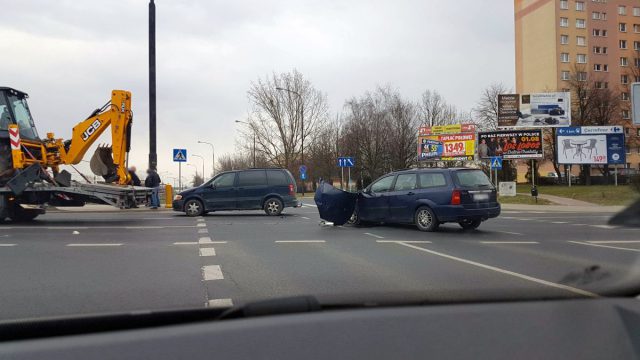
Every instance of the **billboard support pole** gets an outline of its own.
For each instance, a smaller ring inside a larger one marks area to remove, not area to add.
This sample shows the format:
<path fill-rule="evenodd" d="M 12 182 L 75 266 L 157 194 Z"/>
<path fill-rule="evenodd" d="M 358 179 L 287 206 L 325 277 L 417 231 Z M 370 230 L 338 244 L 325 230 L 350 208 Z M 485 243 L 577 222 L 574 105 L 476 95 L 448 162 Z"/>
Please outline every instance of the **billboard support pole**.
<path fill-rule="evenodd" d="M 181 170 L 181 166 L 182 162 L 177 163 L 179 164 L 179 174 L 178 179 L 179 191 L 182 191 L 182 181 Z"/>
<path fill-rule="evenodd" d="M 616 165 L 618 164 L 614 165 L 614 182 L 615 186 L 618 186 L 618 176 L 617 176 L 618 174 L 617 169 L 618 165 Z"/>
<path fill-rule="evenodd" d="M 531 172 L 532 186 L 535 186 L 535 160 L 532 159 L 531 162 Z"/>
<path fill-rule="evenodd" d="M 568 167 L 568 174 L 566 175 L 568 180 L 568 186 L 570 187 L 572 186 L 571 182 L 572 184 L 572 174 L 571 170 L 572 166 L 570 164 Z"/>

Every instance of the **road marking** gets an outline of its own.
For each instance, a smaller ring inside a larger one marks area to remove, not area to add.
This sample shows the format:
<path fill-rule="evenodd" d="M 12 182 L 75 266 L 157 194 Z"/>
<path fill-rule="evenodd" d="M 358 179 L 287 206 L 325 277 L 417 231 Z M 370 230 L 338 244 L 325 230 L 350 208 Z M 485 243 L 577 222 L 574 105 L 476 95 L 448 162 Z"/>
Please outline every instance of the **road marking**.
<path fill-rule="evenodd" d="M 204 228 L 206 229 L 198 229 L 198 233 L 201 234 L 208 233 L 208 229 Z"/>
<path fill-rule="evenodd" d="M 461 258 L 427 249 L 401 242 L 397 244 L 420 251 L 425 252 L 459 262 L 478 267 L 512 276 L 533 282 L 544 285 L 569 291 L 570 292 L 588 297 L 599 297 L 599 295 L 588 291 L 573 287 L 548 281 L 519 273 L 496 267 Z"/>
<path fill-rule="evenodd" d="M 173 220 L 177 218 L 175 217 L 154 217 L 150 218 L 142 218 L 142 220 Z"/>
<path fill-rule="evenodd" d="M 640 243 L 640 240 L 606 240 L 604 241 L 587 241 L 588 243 L 597 244 L 629 244 Z"/>
<path fill-rule="evenodd" d="M 233 302 L 232 299 L 213 299 L 208 301 L 205 305 L 205 306 L 213 308 L 217 308 L 224 307 L 224 308 L 233 306 Z"/>
<path fill-rule="evenodd" d="M 114 247 L 121 246 L 124 244 L 120 243 L 73 243 L 65 245 L 68 247 Z"/>
<path fill-rule="evenodd" d="M 205 220 L 201 218 L 199 218 L 195 221 L 200 222 L 204 222 Z"/>
<path fill-rule="evenodd" d="M 384 237 L 383 236 L 375 235 L 377 234 L 367 233 L 363 233 L 366 235 L 380 239 L 384 239 Z"/>
<path fill-rule="evenodd" d="M 539 244 L 539 242 L 535 241 L 480 241 L 480 243 L 487 244 Z"/>
<path fill-rule="evenodd" d="M 606 225 L 591 225 L 589 226 L 603 229 L 614 229 L 618 228 L 616 226 Z"/>
<path fill-rule="evenodd" d="M 587 226 L 587 224 L 570 224 L 573 226 Z"/>
<path fill-rule="evenodd" d="M 198 242 L 174 242 L 173 245 L 198 245 Z"/>
<path fill-rule="evenodd" d="M 197 223 L 196 227 L 206 227 L 206 224 L 204 223 Z"/>
<path fill-rule="evenodd" d="M 525 218 L 516 218 L 517 220 L 524 221 L 531 221 L 535 219 Z"/>
<path fill-rule="evenodd" d="M 227 241 L 211 241 L 210 243 L 206 243 L 209 244 L 227 244 Z"/>
<path fill-rule="evenodd" d="M 11 244 L 5 243 L 7 244 L 0 244 L 0 247 L 13 247 L 17 245 L 18 244 Z"/>
<path fill-rule="evenodd" d="M 378 240 L 375 242 L 380 243 L 398 243 L 417 244 L 430 244 L 433 242 L 429 241 L 405 241 L 387 240 Z"/>
<path fill-rule="evenodd" d="M 323 240 L 282 240 L 280 241 L 275 241 L 275 243 L 316 243 L 324 243 L 327 241 Z"/>
<path fill-rule="evenodd" d="M 310 218 L 309 217 L 301 216 L 301 218 L 306 220 L 310 220 Z"/>
<path fill-rule="evenodd" d="M 212 243 L 212 241 L 210 237 L 200 237 L 198 243 L 201 244 L 208 244 Z"/>
<path fill-rule="evenodd" d="M 162 226 L 128 226 L 124 228 L 127 229 L 161 229 L 164 227 Z"/>
<path fill-rule="evenodd" d="M 613 246 L 591 243 L 575 241 L 568 241 L 571 243 L 583 245 L 598 247 L 614 249 L 628 251 L 636 252 L 640 252 L 640 249 L 628 248 Z"/>
<path fill-rule="evenodd" d="M 317 207 L 317 205 L 309 204 L 303 204 L 303 206 L 310 207 Z"/>
<path fill-rule="evenodd" d="M 219 280 L 224 279 L 224 277 L 222 273 L 221 268 L 219 265 L 209 265 L 207 266 L 203 266 L 202 269 L 203 274 L 203 278 L 205 281 L 214 280 Z"/>
<path fill-rule="evenodd" d="M 555 221 L 551 223 L 555 224 L 568 224 L 568 222 L 564 221 Z"/>
<path fill-rule="evenodd" d="M 200 248 L 199 251 L 199 256 L 204 257 L 215 256 L 216 254 L 215 249 L 213 248 Z"/>
<path fill-rule="evenodd" d="M 511 235 L 515 235 L 520 236 L 524 235 L 524 234 L 516 232 L 504 231 L 497 231 L 495 232 Z"/>

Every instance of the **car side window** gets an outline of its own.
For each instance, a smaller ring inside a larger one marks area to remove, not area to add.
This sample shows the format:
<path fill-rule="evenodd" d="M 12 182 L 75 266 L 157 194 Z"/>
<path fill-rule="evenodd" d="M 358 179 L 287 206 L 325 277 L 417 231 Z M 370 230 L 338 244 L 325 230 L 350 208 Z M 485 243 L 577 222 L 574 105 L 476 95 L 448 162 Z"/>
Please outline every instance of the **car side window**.
<path fill-rule="evenodd" d="M 401 191 L 412 190 L 416 189 L 417 184 L 416 175 L 417 174 L 402 174 L 397 176 L 397 178 L 396 182 L 394 186 L 394 191 Z"/>
<path fill-rule="evenodd" d="M 267 173 L 267 177 L 269 185 L 274 186 L 285 186 L 289 185 L 289 182 L 286 175 L 284 171 L 274 170 L 268 170 Z"/>
<path fill-rule="evenodd" d="M 384 192 L 388 192 L 391 188 L 394 178 L 394 176 L 388 176 L 379 180 L 372 184 L 370 188 L 372 192 L 377 193 Z"/>
<path fill-rule="evenodd" d="M 233 187 L 236 173 L 228 173 L 220 176 L 213 181 L 213 185 L 217 188 L 222 188 Z"/>
<path fill-rule="evenodd" d="M 238 173 L 238 186 L 252 186 L 265 185 L 267 184 L 266 175 L 264 170 L 255 170 L 253 171 L 243 171 Z"/>
<path fill-rule="evenodd" d="M 423 173 L 418 176 L 419 178 L 420 188 L 423 189 L 435 187 L 446 186 L 447 183 L 443 173 Z"/>

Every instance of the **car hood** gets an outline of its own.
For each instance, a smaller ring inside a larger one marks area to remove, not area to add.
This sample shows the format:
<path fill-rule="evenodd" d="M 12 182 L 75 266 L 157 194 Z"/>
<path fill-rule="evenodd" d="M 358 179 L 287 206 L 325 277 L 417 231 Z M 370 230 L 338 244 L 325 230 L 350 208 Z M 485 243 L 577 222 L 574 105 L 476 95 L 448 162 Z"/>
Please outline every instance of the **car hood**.
<path fill-rule="evenodd" d="M 186 189 L 179 193 L 179 195 L 187 195 L 192 193 L 200 187 L 193 187 L 195 188 L 190 188 Z"/>

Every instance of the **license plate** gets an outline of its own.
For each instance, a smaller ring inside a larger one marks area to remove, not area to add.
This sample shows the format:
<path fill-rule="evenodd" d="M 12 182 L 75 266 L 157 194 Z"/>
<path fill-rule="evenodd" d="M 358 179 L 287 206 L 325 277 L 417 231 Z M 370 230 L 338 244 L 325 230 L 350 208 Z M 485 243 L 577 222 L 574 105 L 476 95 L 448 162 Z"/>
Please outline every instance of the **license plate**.
<path fill-rule="evenodd" d="M 477 202 L 480 201 L 485 201 L 489 200 L 489 195 L 487 194 L 474 194 L 473 196 L 473 200 Z"/>

